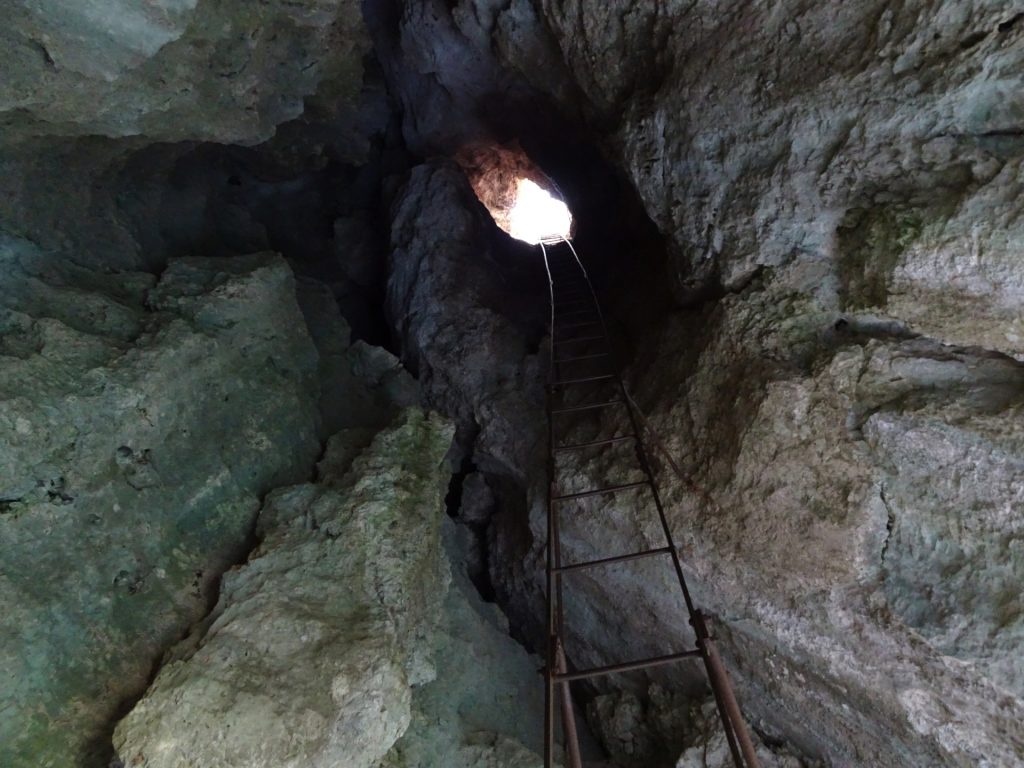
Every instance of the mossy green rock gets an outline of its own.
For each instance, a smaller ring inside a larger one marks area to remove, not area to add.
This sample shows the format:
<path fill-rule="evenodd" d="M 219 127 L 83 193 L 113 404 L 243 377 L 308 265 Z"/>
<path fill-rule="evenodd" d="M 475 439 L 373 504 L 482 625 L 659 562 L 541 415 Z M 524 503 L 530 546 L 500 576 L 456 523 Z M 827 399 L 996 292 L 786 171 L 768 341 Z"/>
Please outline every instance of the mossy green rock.
<path fill-rule="evenodd" d="M 272 0 L 256 3 L 240 3 L 229 0 L 153 0 L 142 4 L 129 0 L 65 3 L 54 0 L 16 0 L 4 5 L 4 24 L 0 31 L 0 121 L 12 138 L 36 135 L 95 135 L 113 137 L 145 136 L 159 141 L 198 140 L 254 144 L 272 137 L 277 126 L 304 113 L 305 99 L 323 90 L 334 105 L 354 103 L 362 83 L 362 58 L 370 49 L 359 3 L 352 0 Z"/>
<path fill-rule="evenodd" d="M 12 768 L 99 766 L 109 754 L 109 730 L 122 707 L 142 692 L 155 661 L 207 608 L 211 588 L 221 573 L 247 552 L 260 497 L 271 488 L 306 476 L 318 450 L 316 355 L 296 303 L 292 273 L 280 256 L 266 254 L 230 260 L 192 259 L 174 260 L 159 280 L 141 273 L 99 274 L 51 258 L 23 240 L 0 241 L 0 262 L 5 278 L 0 295 L 0 606 L 3 616 L 0 637 L 0 765 Z"/>
<path fill-rule="evenodd" d="M 261 544 L 245 566 L 225 577 L 218 605 L 197 636 L 185 642 L 159 674 L 145 698 L 118 726 L 114 740 L 121 758 L 132 768 L 296 768 L 310 766 L 374 767 L 410 723 L 411 687 L 434 679 L 432 653 L 449 575 L 440 540 L 448 473 L 444 459 L 452 438 L 452 427 L 438 417 L 410 407 L 349 465 L 353 447 L 365 439 L 365 430 L 351 430 L 332 438 L 317 483 L 280 489 L 269 496 L 260 517 Z"/>

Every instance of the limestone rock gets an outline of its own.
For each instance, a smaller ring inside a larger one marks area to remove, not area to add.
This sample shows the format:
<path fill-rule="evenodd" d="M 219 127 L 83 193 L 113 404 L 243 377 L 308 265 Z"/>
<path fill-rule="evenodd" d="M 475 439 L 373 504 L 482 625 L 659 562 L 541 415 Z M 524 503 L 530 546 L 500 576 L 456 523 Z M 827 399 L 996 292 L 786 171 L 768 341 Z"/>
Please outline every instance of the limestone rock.
<path fill-rule="evenodd" d="M 492 515 L 494 506 L 496 502 L 493 492 L 487 483 L 486 478 L 482 473 L 476 472 L 468 474 L 463 482 L 461 502 L 458 514 L 460 521 L 473 524 L 486 523 Z"/>
<path fill-rule="evenodd" d="M 443 459 L 451 438 L 451 429 L 437 418 L 411 408 L 391 428 L 377 435 L 346 473 L 335 477 L 339 462 L 329 461 L 321 483 L 282 489 L 270 494 L 260 519 L 261 544 L 246 565 L 225 577 L 220 600 L 193 649 L 163 668 L 144 699 L 118 726 L 114 743 L 126 765 L 153 768 L 204 765 L 214 768 L 348 765 L 356 768 L 374 766 L 410 722 L 410 686 L 431 680 L 436 675 L 429 647 L 448 579 L 440 543 L 444 480 Z"/>
<path fill-rule="evenodd" d="M 226 575 L 218 605 L 199 630 L 174 653 L 143 700 L 119 726 L 114 737 L 125 765 L 153 768 L 202 764 L 212 768 L 274 766 L 446 766 L 462 768 L 537 767 L 543 695 L 538 662 L 510 639 L 498 609 L 483 603 L 462 571 L 453 525 L 443 514 L 444 458 L 453 431 L 440 419 L 410 408 L 353 460 L 359 437 L 346 430 L 332 438 L 316 483 L 279 490 L 270 495 L 259 518 L 260 545 L 246 565 Z"/>
<path fill-rule="evenodd" d="M 454 522 L 444 520 L 444 538 L 452 563 L 452 582 L 444 602 L 444 615 L 433 640 L 436 678 L 413 691 L 411 725 L 383 762 L 380 768 L 420 768 L 424 766 L 444 766 L 448 768 L 537 768 L 542 765 L 543 681 L 540 671 L 543 661 L 527 652 L 509 637 L 507 621 L 496 605 L 484 603 L 459 564 L 466 555 L 460 551 Z"/>
<path fill-rule="evenodd" d="M 1020 566 L 1020 389 L 1022 270 L 1018 254 L 1024 218 L 1020 200 L 1023 28 L 1019 9 L 1007 4 L 922 0 L 891 8 L 880 4 L 589 2 L 545 0 L 534 6 L 550 40 L 568 69 L 590 125 L 633 184 L 670 247 L 664 276 L 687 311 L 633 332 L 642 342 L 630 378 L 688 479 L 664 479 L 673 501 L 672 521 L 700 601 L 722 615 L 721 630 L 745 702 L 766 731 L 786 737 L 806 753 L 850 765 L 1011 765 L 1024 761 L 1019 622 Z M 607 663 L 624 651 L 651 651 L 649 637 L 690 638 L 664 576 L 623 576 L 610 588 L 582 578 L 584 594 L 568 625 L 578 627 L 576 662 Z M 656 543 L 638 505 L 593 503 L 562 532 L 572 554 L 584 559 Z M 536 74 L 551 52 L 525 63 L 502 39 L 490 2 L 470 0 L 432 24 L 461 29 L 478 57 L 492 51 L 512 69 Z M 528 506 L 532 547 L 526 553 L 497 538 L 491 561 L 522 561 L 522 571 L 496 571 L 499 593 L 528 604 L 544 533 L 540 511 Z M 525 75 L 570 113 L 579 105 L 556 67 L 550 83 Z M 461 64 L 436 56 L 438 82 L 459 83 Z M 579 487 L 612 474 L 611 461 L 593 471 L 580 468 Z M 620 625 L 616 607 L 624 600 L 638 609 Z M 598 434 L 598 425 L 579 422 L 580 435 Z M 483 434 L 493 415 L 477 414 Z M 596 540 L 611 546 L 604 553 L 585 543 Z"/>
<path fill-rule="evenodd" d="M 976 344 L 1018 355 L 1024 353 L 1018 309 L 1024 297 L 1014 246 L 1024 226 L 1018 187 L 1022 154 L 1020 68 L 1024 55 L 1019 10 L 1005 4 L 919 0 L 896 9 L 867 4 L 766 6 L 747 3 L 684 5 L 651 1 L 594 5 L 583 0 L 544 0 L 542 13 L 573 75 L 660 230 L 673 241 L 671 270 L 680 296 L 706 282 L 740 286 L 759 269 L 796 264 L 825 266 L 823 280 L 804 283 L 804 290 L 827 294 L 853 308 L 870 308 L 904 320 L 923 333 L 961 344 Z"/>
<path fill-rule="evenodd" d="M 782 300 L 772 291 L 750 291 L 679 321 L 660 338 L 660 367 L 636 374 L 635 385 L 658 433 L 688 477 L 678 479 L 664 463 L 659 473 L 695 600 L 723 617 L 716 624 L 745 710 L 764 731 L 784 734 L 808 756 L 866 766 L 894 758 L 907 765 L 1015 764 L 1022 750 L 1019 615 L 1007 587 L 1024 579 L 1012 537 L 1019 526 L 1020 414 L 1024 368 L 1006 356 L 941 344 L 877 322 L 859 321 L 836 331 L 827 313 L 802 296 Z M 645 638 L 660 636 L 688 637 L 681 610 L 668 599 L 672 579 L 650 573 L 645 587 L 617 579 L 618 595 L 597 582 L 582 581 L 581 605 L 567 620 L 586 659 L 598 661 L 627 646 L 631 654 L 650 651 Z M 656 532 L 642 522 L 643 507 L 624 499 L 572 518 L 562 529 L 572 559 L 599 556 L 590 543 L 602 534 L 622 550 L 653 544 Z M 620 633 L 589 616 L 608 616 L 625 593 L 633 607 Z M 593 484 L 609 467 L 580 468 L 581 483 Z M 606 419 L 602 434 L 622 426 Z"/>
<path fill-rule="evenodd" d="M 350 329 L 329 286 L 309 278 L 298 281 L 298 298 L 307 326 L 319 354 L 320 406 L 322 417 L 321 434 L 325 439 L 341 430 L 368 429 L 372 430 L 388 423 L 400 408 L 419 404 L 420 396 L 415 381 L 396 358 L 385 350 L 359 341 L 352 343 Z"/>
<path fill-rule="evenodd" d="M 686 749 L 675 764 L 675 768 L 729 768 L 735 765 L 717 713 L 712 702 L 703 707 L 696 719 L 699 734 L 694 744 Z M 752 733 L 756 754 L 761 766 L 765 768 L 810 768 L 818 763 L 804 761 L 792 755 L 770 749 L 760 741 L 756 733 Z"/>
<path fill-rule="evenodd" d="M 153 663 L 206 609 L 210 591 L 222 571 L 247 551 L 260 496 L 272 487 L 304 477 L 317 453 L 315 354 L 296 304 L 291 270 L 272 253 L 228 261 L 195 258 L 173 262 L 158 281 L 146 274 L 93 272 L 41 251 L 24 240 L 0 240 L 0 356 L 0 535 L 1 675 L 0 764 L 20 768 L 89 764 L 103 756 L 110 721 L 120 706 L 143 690 Z"/>
<path fill-rule="evenodd" d="M 546 501 L 544 411 L 545 352 L 538 348 L 548 307 L 537 301 L 514 303 L 518 292 L 532 299 L 543 286 L 527 280 L 543 274 L 536 250 L 524 252 L 521 265 L 500 263 L 487 238 L 491 227 L 467 180 L 454 163 L 432 162 L 415 167 L 392 208 L 391 243 L 386 309 L 404 363 L 416 376 L 425 401 L 454 420 L 457 427 L 455 463 L 466 462 L 485 476 L 498 501 L 485 532 L 490 550 L 486 559 L 495 586 L 506 595 L 526 595 L 513 617 L 522 634 L 540 643 L 544 634 L 534 631 L 543 612 L 538 581 L 543 562 L 538 543 L 543 540 L 543 505 Z"/>
<path fill-rule="evenodd" d="M 454 164 L 434 163 L 416 167 L 392 212 L 390 268 L 386 308 L 401 347 L 401 359 L 415 372 L 428 403 L 456 420 L 460 444 L 482 470 L 509 474 L 524 482 L 527 468 L 537 466 L 541 459 L 536 449 L 542 445 L 543 379 L 539 357 L 529 351 L 525 330 L 504 311 L 499 267 L 485 246 L 485 213 L 473 195 L 468 183 Z M 536 308 L 538 319 L 544 308 Z"/>
<path fill-rule="evenodd" d="M 155 141 L 196 140 L 253 144 L 271 137 L 276 126 L 302 114 L 305 99 L 325 85 L 334 101 L 356 101 L 362 81 L 362 57 L 370 49 L 358 1 L 312 0 L 296 3 L 281 0 L 250 6 L 228 1 L 162 0 L 142 5 L 126 0 L 107 0 L 71 5 L 50 0 L 17 0 L 5 8 L 0 48 L 0 120 L 11 138 L 39 135 L 98 135 L 112 137 L 146 136 Z"/>

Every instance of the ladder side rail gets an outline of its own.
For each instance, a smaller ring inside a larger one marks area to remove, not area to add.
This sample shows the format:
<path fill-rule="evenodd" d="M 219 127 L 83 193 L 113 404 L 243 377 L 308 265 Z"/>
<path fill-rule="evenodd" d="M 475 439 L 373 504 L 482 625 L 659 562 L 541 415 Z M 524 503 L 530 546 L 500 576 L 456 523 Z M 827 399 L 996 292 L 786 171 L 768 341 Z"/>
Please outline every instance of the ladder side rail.
<path fill-rule="evenodd" d="M 649 481 L 662 530 L 666 540 L 691 624 L 694 629 L 712 690 L 734 762 L 737 768 L 744 768 L 744 756 L 748 768 L 759 768 L 759 763 L 754 752 L 741 717 L 737 724 L 729 716 L 728 698 L 737 713 L 738 707 L 726 677 L 723 685 L 719 672 L 725 672 L 706 631 L 702 639 L 698 626 L 703 623 L 703 615 L 696 609 L 689 590 L 660 495 L 648 458 L 641 429 L 636 414 L 636 403 L 630 398 L 621 375 L 621 366 L 612 366 L 619 371 L 618 381 L 629 417 L 632 430 L 637 435 L 636 448 L 641 467 Z M 585 278 L 595 305 L 604 337 L 610 341 L 606 320 L 588 273 L 570 242 L 565 240 Z M 743 757 L 736 736 L 743 746 L 751 745 L 749 750 L 743 749 Z"/>
<path fill-rule="evenodd" d="M 759 762 L 726 670 L 722 662 L 707 625 L 707 617 L 699 609 L 691 615 L 691 624 L 694 628 L 717 706 L 735 762 L 743 768 L 736 751 L 741 752 L 749 768 L 759 768 Z M 656 448 L 660 451 L 675 474 L 699 495 L 706 495 L 688 479 L 669 452 L 667 447 L 654 430 L 623 382 L 622 395 L 627 400 L 630 411 L 638 417 L 642 433 L 650 437 Z"/>
<path fill-rule="evenodd" d="M 555 612 L 553 582 L 553 551 L 555 540 L 552 529 L 551 500 L 554 484 L 552 451 L 554 442 L 552 416 L 554 390 L 549 385 L 546 392 L 546 407 L 548 419 L 548 443 L 549 457 L 546 469 L 548 474 L 547 507 L 547 534 L 545 588 L 547 603 L 547 640 L 545 672 L 544 743 L 544 768 L 554 768 L 555 693 L 555 670 L 557 666 L 557 649 L 554 637 L 555 625 Z M 555 357 L 554 352 L 553 333 L 555 308 L 553 279 L 548 259 L 546 248 L 541 244 L 545 269 L 547 274 L 550 299 L 550 320 L 552 332 L 549 356 L 549 381 L 551 380 Z"/>
<path fill-rule="evenodd" d="M 555 450 L 554 401 L 556 390 L 554 383 L 558 378 L 555 351 L 555 312 L 554 283 L 546 249 L 542 242 L 541 246 L 549 283 L 551 341 L 549 351 L 549 365 L 547 395 L 548 439 L 547 466 L 548 481 L 547 496 L 548 538 L 546 572 L 546 588 L 548 603 L 548 658 L 545 670 L 546 682 L 544 768 L 554 768 L 555 728 L 555 698 L 559 700 L 566 755 L 570 768 L 581 768 L 578 735 L 572 706 L 570 680 L 557 678 L 567 671 L 562 639 L 564 635 L 564 610 L 560 542 L 557 512 L 553 502 L 556 484 L 555 475 Z"/>

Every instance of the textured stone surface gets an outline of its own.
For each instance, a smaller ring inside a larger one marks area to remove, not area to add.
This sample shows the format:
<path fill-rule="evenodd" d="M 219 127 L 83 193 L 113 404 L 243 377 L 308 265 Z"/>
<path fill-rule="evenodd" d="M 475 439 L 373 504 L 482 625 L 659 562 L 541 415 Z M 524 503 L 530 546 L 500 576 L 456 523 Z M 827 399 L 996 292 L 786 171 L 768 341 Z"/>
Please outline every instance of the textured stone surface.
<path fill-rule="evenodd" d="M 318 370 L 320 386 L 321 434 L 324 439 L 340 430 L 373 429 L 388 422 L 396 407 L 410 406 L 419 403 L 420 394 L 415 381 L 395 357 L 382 348 L 370 345 L 362 341 L 352 342 L 350 328 L 340 313 L 337 302 L 328 285 L 304 278 L 298 282 L 298 300 L 312 339 L 317 348 L 319 361 Z"/>
<path fill-rule="evenodd" d="M 1024 369 L 1006 357 L 911 338 L 822 327 L 809 334 L 806 315 L 787 317 L 792 308 L 757 290 L 665 327 L 657 363 L 636 378 L 640 399 L 688 480 L 683 483 L 666 468 L 660 475 L 670 500 L 670 521 L 682 545 L 696 600 L 720 615 L 724 646 L 748 710 L 768 733 L 780 733 L 830 762 L 874 765 L 893 757 L 906 764 L 1013 764 L 1021 759 L 1020 618 L 1014 596 L 1023 577 L 1016 541 L 1020 524 L 1021 398 Z M 613 578 L 618 595 L 600 583 L 580 580 L 583 595 L 568 619 L 577 658 L 597 661 L 631 647 L 630 654 L 658 650 L 651 638 L 689 635 L 668 573 L 636 567 Z M 562 527 L 573 561 L 658 543 L 648 508 L 624 499 L 612 504 L 595 503 Z M 614 460 L 579 468 L 581 488 L 618 474 Z M 625 428 L 610 421 L 578 425 L 580 438 Z M 623 596 L 632 608 L 623 621 L 608 625 Z M 801 348 L 821 356 L 793 359 Z"/>
<path fill-rule="evenodd" d="M 496 606 L 484 603 L 469 579 L 461 562 L 465 555 L 457 543 L 455 524 L 444 520 L 445 542 L 452 561 L 452 582 L 445 600 L 443 618 L 434 641 L 435 680 L 413 691 L 411 725 L 382 764 L 381 768 L 419 768 L 423 766 L 444 766 L 448 768 L 540 768 L 542 751 L 543 693 L 540 658 L 529 655 L 508 636 L 507 620 Z"/>
<path fill-rule="evenodd" d="M 1024 351 L 1021 189 L 1023 16 L 1015 3 L 948 0 L 837 2 L 726 0 L 693 2 L 546 0 L 367 3 L 379 57 L 403 114 L 401 131 L 414 151 L 454 150 L 467 140 L 537 139 L 564 128 L 547 105 L 578 116 L 638 191 L 671 252 L 648 284 L 670 286 L 678 306 L 664 317 L 625 329 L 639 345 L 629 373 L 639 399 L 690 479 L 664 478 L 696 597 L 713 612 L 745 706 L 766 735 L 836 765 L 1012 765 L 1022 762 L 1021 367 Z M 108 401 L 131 384 L 153 396 L 144 409 L 197 434 L 240 404 L 192 414 L 220 378 L 233 385 L 238 334 L 258 333 L 259 344 L 300 344 L 284 357 L 302 371 L 298 410 L 312 415 L 319 382 L 334 386 L 354 370 L 373 370 L 382 386 L 344 398 L 345 385 L 322 393 L 323 435 L 352 426 L 330 454 L 340 467 L 361 447 L 391 395 L 409 384 L 380 350 L 347 343 L 332 306 L 359 307 L 368 328 L 381 265 L 373 261 L 373 217 L 340 205 L 326 222 L 309 212 L 347 191 L 373 199 L 379 172 L 333 176 L 323 170 L 367 155 L 366 126 L 386 124 L 382 97 L 368 116 L 351 117 L 366 45 L 356 4 L 307 0 L 243 6 L 229 0 L 80 3 L 73 8 L 42 0 L 5 7 L 0 42 L 0 227 L 42 247 L 45 267 L 25 266 L 34 246 L 7 238 L 3 247 L 21 261 L 4 272 L 1 345 L 15 396 L 3 434 L 16 446 L 0 526 L 42 520 L 3 557 L 29 557 L 52 578 L 96 540 L 77 533 L 57 548 L 40 543 L 71 524 L 54 512 L 98 498 L 96 515 L 122 515 L 126 503 L 99 487 L 117 477 L 119 493 L 141 495 L 159 520 L 177 513 L 157 494 L 202 487 L 220 475 L 189 474 L 206 453 L 174 448 L 168 464 L 140 426 L 121 440 L 123 420 Z M 539 639 L 543 520 L 540 307 L 509 298 L 538 288 L 514 277 L 455 168 L 435 162 L 417 169 L 393 202 L 388 314 L 403 361 L 419 375 L 425 400 L 456 420 L 459 440 L 449 458 L 495 493 L 479 559 L 524 636 Z M 170 272 L 144 309 L 156 273 L 173 253 L 245 253 L 283 244 L 317 270 L 333 258 L 344 278 L 299 295 L 320 354 L 318 371 L 294 317 L 268 331 L 254 307 L 191 312 L 177 294 L 188 268 Z M 586 578 L 570 616 L 572 662 L 582 664 L 671 649 L 690 638 L 668 573 L 620 570 L 605 585 Z M 572 557 L 599 556 L 658 542 L 654 522 L 627 500 L 594 503 L 563 532 Z M 278 134 L 236 179 L 244 194 L 211 193 L 236 173 L 213 155 L 155 141 L 256 142 Z M 154 582 L 138 580 L 131 557 L 100 541 L 101 562 L 87 584 L 112 583 L 136 601 Z M 204 381 L 150 374 L 147 355 L 212 338 L 225 340 L 215 355 L 179 367 Z M 45 602 L 19 559 L 3 576 L 27 584 L 5 633 L 32 626 Z M 255 495 L 277 476 L 262 459 L 241 492 L 223 490 L 251 517 Z M 266 414 L 284 463 L 295 460 L 295 408 L 283 417 Z M 13 731 L 29 740 L 54 716 L 86 694 L 39 699 L 37 724 Z M 614 286 L 624 318 L 654 317 L 649 296 L 627 295 L 632 278 Z M 252 461 L 241 426 L 223 464 L 238 478 Z M 674 697 L 700 696 L 699 675 L 657 676 Z M 621 460 L 577 469 L 574 488 L 616 476 Z M 169 631 L 139 654 L 114 686 L 141 676 Z M 507 737 L 462 744 L 468 760 L 513 761 L 485 751 Z M 259 368 L 257 395 L 279 393 L 274 366 Z M 65 653 L 73 684 L 96 657 Z M 575 434 L 590 438 L 617 424 L 580 421 Z M 202 601 L 159 603 L 179 621 Z M 82 469 L 66 470 L 65 453 L 87 451 Z M 648 694 L 641 730 L 661 716 Z M 63 440 L 68 423 L 96 438 Z M 633 759 L 643 762 L 644 738 L 630 738 Z M 64 641 L 49 628 L 38 653 Z M 175 486 L 166 475 L 181 462 L 187 477 Z M 469 516 L 477 488 L 473 479 L 463 494 Z M 171 428 L 160 444 L 184 445 Z"/>
<path fill-rule="evenodd" d="M 580 0 L 544 0 L 544 17 L 609 144 L 645 201 L 647 211 L 673 244 L 673 268 L 680 296 L 710 281 L 736 287 L 760 268 L 827 264 L 805 289 L 815 289 L 848 309 L 869 309 L 904 319 L 922 333 L 962 344 L 976 344 L 1020 355 L 1024 350 L 1019 307 L 1024 297 L 1017 253 L 1024 225 L 1019 190 L 1023 106 L 1020 95 L 1023 28 L 1014 4 L 923 0 L 893 8 L 882 2 L 833 5 L 803 2 L 606 3 L 596 7 Z"/>
<path fill-rule="evenodd" d="M 296 3 L 277 0 L 252 6 L 224 0 L 162 0 L 142 5 L 126 0 L 96 0 L 70 5 L 52 0 L 18 0 L 5 7 L 0 49 L 0 121 L 9 137 L 32 135 L 97 135 L 113 137 L 145 136 L 158 141 L 194 140 L 253 143 L 271 138 L 276 126 L 303 113 L 304 99 L 323 86 L 335 101 L 355 101 L 362 81 L 361 57 L 370 49 L 358 1 L 312 0 Z"/>
<path fill-rule="evenodd" d="M 175 650 L 144 699 L 118 727 L 114 738 L 125 765 L 156 768 L 202 764 L 212 768 L 270 766 L 427 766 L 538 766 L 539 758 L 522 741 L 536 748 L 542 705 L 536 662 L 510 640 L 496 608 L 483 604 L 463 572 L 451 522 L 444 517 L 445 457 L 453 431 L 442 419 L 410 408 L 353 460 L 353 449 L 361 443 L 360 431 L 345 430 L 332 439 L 316 483 L 277 490 L 268 499 L 259 517 L 260 545 L 246 565 L 226 576 L 218 605 L 195 635 Z"/>
<path fill-rule="evenodd" d="M 530 522 L 540 520 L 545 500 L 543 398 L 545 354 L 537 354 L 547 306 L 536 298 L 543 295 L 542 268 L 536 249 L 503 253 L 488 237 L 487 213 L 477 201 L 466 179 L 453 163 L 430 163 L 415 167 L 392 209 L 391 254 L 386 308 L 405 363 L 416 374 L 426 402 L 451 417 L 458 427 L 453 460 L 482 474 L 498 500 L 489 522 L 475 524 L 478 543 L 488 546 L 486 557 L 481 550 L 474 576 L 482 575 L 505 595 L 529 595 L 512 615 L 518 638 L 530 637 L 536 649 L 543 635 L 537 631 L 543 612 L 536 578 L 542 565 L 543 527 L 530 529 Z M 471 479 L 469 502 L 474 499 Z M 534 280 L 525 282 L 519 272 Z"/>
<path fill-rule="evenodd" d="M 716 712 L 713 705 L 707 704 L 699 713 L 695 727 L 697 743 L 686 749 L 675 764 L 675 768 L 729 768 L 735 765 Z M 805 768 L 818 764 L 802 760 L 783 751 L 769 749 L 754 735 L 755 750 L 760 764 L 766 768 Z"/>
<path fill-rule="evenodd" d="M 380 435 L 349 467 L 331 460 L 317 483 L 274 491 L 261 513 L 258 531 L 262 541 L 245 566 L 225 578 L 219 604 L 205 622 L 205 632 L 180 652 L 184 657 L 165 666 L 143 700 L 118 727 L 114 742 L 122 759 L 130 766 L 292 766 L 345 764 L 357 768 L 374 766 L 410 722 L 410 686 L 428 681 L 435 675 L 429 644 L 446 587 L 439 531 L 445 481 L 443 461 L 452 433 L 442 420 L 413 409 Z"/>
<path fill-rule="evenodd" d="M 56 260 L 26 242 L 5 238 L 0 244 L 3 268 L 0 388 L 0 526 L 2 533 L 0 595 L 3 611 L 0 675 L 6 681 L 0 694 L 0 763 L 16 767 L 84 765 L 104 751 L 108 724 L 124 701 L 139 694 L 158 655 L 203 613 L 218 574 L 246 552 L 260 496 L 274 486 L 302 478 L 316 454 L 316 355 L 299 314 L 290 270 L 280 258 L 270 254 L 229 261 L 193 259 L 175 261 L 159 279 L 136 273 L 101 274 Z"/>
<path fill-rule="evenodd" d="M 514 139 L 551 119 L 537 99 L 549 88 L 569 100 L 575 88 L 557 50 L 529 0 L 463 0 L 449 3 L 444 0 L 418 0 L 367 4 L 367 21 L 392 94 L 403 111 L 402 133 L 410 150 L 427 155 L 438 152 L 453 154 L 465 145 L 480 141 Z M 498 50 L 523 67 L 506 67 L 494 54 Z M 543 90 L 532 87 L 542 82 Z"/>
<path fill-rule="evenodd" d="M 516 321 L 512 319 L 514 293 L 508 292 L 509 281 L 488 243 L 485 215 L 465 178 L 454 164 L 435 163 L 416 166 L 392 210 L 390 266 L 386 308 L 399 342 L 403 361 L 416 375 L 428 403 L 455 419 L 461 443 L 481 469 L 515 476 L 521 482 L 526 482 L 527 468 L 535 469 L 543 459 L 536 451 L 542 443 L 543 374 L 538 356 L 529 349 L 528 323 L 541 321 L 545 307 L 534 303 Z M 518 267 L 538 273 L 537 254 L 530 253 L 531 260 Z"/>
<path fill-rule="evenodd" d="M 629 692 L 620 692 L 598 696 L 588 705 L 588 718 L 616 766 L 670 765 L 674 768 L 734 768 L 735 764 L 728 746 L 718 713 L 712 700 L 700 705 L 684 696 L 675 696 L 654 683 L 643 699 Z M 755 731 L 751 735 L 758 759 L 765 768 L 808 768 L 817 764 L 796 757 L 777 747 L 771 749 L 763 743 Z"/>
<path fill-rule="evenodd" d="M 689 479 L 664 477 L 698 600 L 720 616 L 720 634 L 745 702 L 761 729 L 837 765 L 1012 765 L 1024 761 L 1020 680 L 1021 472 L 1021 326 L 1020 202 L 1022 16 L 1014 4 L 946 2 L 817 4 L 805 2 L 589 3 L 578 0 L 544 0 L 537 6 L 548 31 L 532 39 L 553 41 L 576 83 L 566 90 L 560 65 L 539 76 L 552 51 L 524 58 L 503 40 L 492 3 L 469 0 L 446 10 L 424 4 L 405 15 L 434 13 L 432 25 L 481 56 L 496 55 L 571 113 L 580 108 L 608 154 L 629 176 L 670 248 L 664 277 L 683 309 L 630 333 L 642 342 L 630 374 L 640 399 Z M 602 584 L 581 576 L 582 596 L 570 616 L 574 662 L 602 663 L 689 638 L 670 576 L 637 568 Z M 639 505 L 594 502 L 562 531 L 573 560 L 661 543 Z M 496 590 L 523 616 L 536 614 L 544 524 L 539 505 L 522 504 L 531 531 L 516 540 L 491 539 Z M 485 69 L 431 56 L 438 83 L 456 83 Z M 621 460 L 578 469 L 576 488 L 615 477 Z M 428 116 L 405 124 L 407 137 L 442 134 Z M 586 439 L 624 425 L 579 422 L 577 435 Z M 480 434 L 510 417 L 478 412 Z M 465 342 L 438 334 L 422 343 L 457 349 Z M 662 680 L 683 691 L 695 681 L 682 673 Z M 470 380 L 451 380 L 468 401 L 478 389 Z"/>

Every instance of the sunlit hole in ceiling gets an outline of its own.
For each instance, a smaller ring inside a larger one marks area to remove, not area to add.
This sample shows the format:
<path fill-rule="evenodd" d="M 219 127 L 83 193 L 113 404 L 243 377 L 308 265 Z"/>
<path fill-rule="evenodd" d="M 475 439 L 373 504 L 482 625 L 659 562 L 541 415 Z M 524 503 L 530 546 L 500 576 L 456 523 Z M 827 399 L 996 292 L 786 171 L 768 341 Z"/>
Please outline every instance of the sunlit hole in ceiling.
<path fill-rule="evenodd" d="M 572 216 L 566 204 L 554 197 L 530 179 L 521 178 L 517 180 L 516 199 L 508 215 L 509 234 L 513 237 L 531 244 L 569 239 L 572 227 Z"/>

